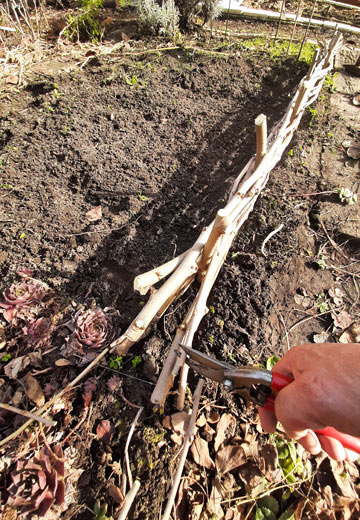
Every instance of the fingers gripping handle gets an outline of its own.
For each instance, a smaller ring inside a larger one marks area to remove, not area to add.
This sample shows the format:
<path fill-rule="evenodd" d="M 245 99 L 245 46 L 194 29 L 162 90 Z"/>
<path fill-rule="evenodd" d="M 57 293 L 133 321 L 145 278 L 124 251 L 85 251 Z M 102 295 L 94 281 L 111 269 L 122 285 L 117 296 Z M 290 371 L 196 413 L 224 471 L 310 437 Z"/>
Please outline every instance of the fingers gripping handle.
<path fill-rule="evenodd" d="M 344 448 L 349 449 L 357 453 L 360 453 L 360 439 L 347 434 L 342 433 L 332 427 L 329 426 L 321 430 L 315 430 L 316 435 L 322 435 L 333 438 L 339 441 L 344 447 Z M 283 388 L 293 381 L 293 379 L 289 377 L 279 373 L 273 371 L 273 376 L 272 380 L 271 389 L 276 392 L 280 391 Z M 275 400 L 273 396 L 270 396 L 267 400 L 263 408 L 274 413 L 275 412 L 274 403 Z"/>

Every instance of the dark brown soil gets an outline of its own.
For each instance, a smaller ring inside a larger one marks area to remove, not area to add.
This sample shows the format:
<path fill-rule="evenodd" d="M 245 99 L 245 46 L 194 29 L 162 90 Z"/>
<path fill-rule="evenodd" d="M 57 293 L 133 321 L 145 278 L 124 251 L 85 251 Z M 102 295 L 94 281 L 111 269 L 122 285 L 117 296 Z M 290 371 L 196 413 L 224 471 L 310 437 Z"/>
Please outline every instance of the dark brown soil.
<path fill-rule="evenodd" d="M 222 47 L 222 52 L 233 53 L 228 59 L 181 49 L 129 58 L 125 57 L 93 59 L 85 70 L 55 75 L 37 74 L 21 92 L 8 94 L 2 101 L 0 128 L 1 159 L 0 270 L 3 290 L 16 279 L 16 270 L 27 267 L 53 288 L 60 318 L 65 322 L 79 304 L 115 308 L 120 312 L 120 326 L 123 332 L 142 307 L 146 298 L 133 292 L 133 278 L 186 250 L 223 204 L 233 180 L 252 155 L 255 147 L 254 120 L 261 112 L 267 114 L 270 129 L 280 118 L 308 66 L 289 58 L 276 63 L 262 53 Z M 313 299 L 340 283 L 348 288 L 349 304 L 356 302 L 355 290 L 346 276 L 336 279 L 336 271 L 316 269 L 314 262 L 323 243 L 333 265 L 342 261 L 330 247 L 316 217 L 323 213 L 330 234 L 355 210 L 341 205 L 337 197 L 291 197 L 287 195 L 325 191 L 334 188 L 322 163 L 328 139 L 340 162 L 345 160 L 338 146 L 352 131 L 330 103 L 330 94 L 326 89 L 316 105 L 318 116 L 310 127 L 310 114 L 306 115 L 290 149 L 273 172 L 266 189 L 234 243 L 209 300 L 213 310 L 202 322 L 194 347 L 225 360 L 233 359 L 236 363 L 263 362 L 272 354 L 280 355 L 287 349 L 285 330 L 303 316 L 293 297 L 301 289 Z M 157 518 L 167 496 L 177 461 L 175 447 L 150 403 L 151 390 L 177 326 L 184 315 L 195 288 L 174 305 L 146 338 L 131 350 L 120 371 L 123 395 L 131 402 L 145 408 L 128 451 L 134 476 L 142 482 L 131 518 L 149 520 Z M 107 490 L 109 482 L 116 480 L 109 461 L 122 463 L 127 434 L 137 411 L 116 394 L 110 395 L 105 384 L 113 373 L 107 359 L 91 373 L 98 383 L 91 415 L 68 442 L 77 450 L 73 465 L 83 470 L 71 504 L 62 518 L 91 518 L 96 497 L 104 500 L 112 506 Z M 50 382 L 53 395 L 80 372 L 79 366 L 55 367 L 54 362 L 62 355 L 54 350 L 43 358 L 38 369 L 51 368 L 46 374 L 36 376 L 43 387 Z M 65 410 L 55 417 L 65 436 L 77 425 L 83 409 L 80 389 L 76 389 L 67 400 Z M 314 334 L 328 328 L 332 321 L 326 317 L 306 322 L 291 333 L 290 344 L 312 341 Z M 241 401 L 228 396 L 216 385 L 208 383 L 204 394 L 239 417 L 248 413 Z M 101 419 L 109 419 L 118 429 L 110 445 L 104 445 L 94 434 Z M 285 228 L 266 245 L 267 257 L 261 254 L 262 241 L 282 222 Z M 345 185 L 357 192 L 359 178 L 356 168 L 350 168 Z M 88 211 L 101 204 L 102 219 L 92 223 L 85 216 Z M 24 353 L 18 344 L 2 351 L 15 357 Z M 171 397 L 164 413 L 174 412 L 175 407 Z M 131 361 L 135 354 L 143 360 L 134 368 Z M 13 430 L 12 424 L 3 429 L 3 438 Z M 4 385 L 17 385 L 2 374 Z M 7 326 L 6 335 L 10 341 L 14 330 Z M 54 331 L 53 346 L 61 345 Z M 195 375 L 188 382 L 193 391 Z M 356 305 L 351 310 L 357 317 Z"/>

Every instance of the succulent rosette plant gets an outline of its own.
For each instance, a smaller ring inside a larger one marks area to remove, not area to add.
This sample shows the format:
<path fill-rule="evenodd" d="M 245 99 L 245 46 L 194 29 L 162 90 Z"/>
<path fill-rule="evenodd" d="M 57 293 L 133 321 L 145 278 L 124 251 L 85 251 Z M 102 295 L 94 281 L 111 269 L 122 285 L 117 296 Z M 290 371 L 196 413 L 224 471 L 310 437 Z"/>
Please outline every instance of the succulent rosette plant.
<path fill-rule="evenodd" d="M 119 314 L 114 309 L 108 308 L 102 309 L 98 307 L 93 310 L 90 309 L 78 312 L 75 318 L 75 331 L 76 337 L 80 344 L 90 349 L 98 349 L 109 345 L 115 337 L 116 329 L 114 319 Z"/>
<path fill-rule="evenodd" d="M 16 284 L 13 284 L 3 292 L 4 302 L 0 302 L 0 307 L 4 309 L 3 316 L 9 323 L 15 318 L 19 311 L 26 307 L 30 307 L 41 302 L 47 291 L 46 285 L 36 280 L 28 279 L 27 280 Z"/>
<path fill-rule="evenodd" d="M 40 319 L 32 320 L 22 329 L 24 338 L 35 345 L 47 338 L 50 332 L 50 321 L 42 316 Z"/>
<path fill-rule="evenodd" d="M 85 354 L 88 361 L 93 356 L 95 350 L 107 347 L 117 337 L 119 330 L 118 323 L 119 312 L 112 308 L 101 309 L 99 306 L 93 309 L 81 310 L 76 313 L 72 320 L 71 320 L 64 325 L 73 333 L 66 339 L 66 345 L 62 350 L 62 354 L 66 356 L 71 356 L 74 352 Z"/>
<path fill-rule="evenodd" d="M 43 447 L 40 451 L 39 456 L 29 460 L 18 460 L 15 472 L 11 472 L 12 483 L 8 489 L 10 495 L 7 501 L 7 505 L 11 507 L 20 507 L 20 516 L 29 516 L 36 514 L 40 517 L 44 517 L 55 502 L 59 506 L 63 504 L 65 500 L 65 472 L 63 452 L 60 446 L 53 446 L 51 452 L 47 447 Z"/>

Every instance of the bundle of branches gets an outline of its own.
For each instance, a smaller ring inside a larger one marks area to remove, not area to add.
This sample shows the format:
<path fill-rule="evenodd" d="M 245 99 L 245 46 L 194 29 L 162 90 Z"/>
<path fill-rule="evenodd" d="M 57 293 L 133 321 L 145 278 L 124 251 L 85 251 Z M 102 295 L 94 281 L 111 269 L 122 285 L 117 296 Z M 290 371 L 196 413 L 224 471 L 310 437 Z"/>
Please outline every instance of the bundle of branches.
<path fill-rule="evenodd" d="M 112 343 L 112 348 L 120 355 L 126 354 L 132 345 L 141 339 L 150 325 L 157 321 L 173 301 L 181 294 L 185 292 L 197 277 L 200 282 L 200 288 L 183 322 L 179 325 L 163 368 L 151 398 L 156 407 L 163 408 L 166 397 L 180 369 L 181 373 L 178 396 L 178 408 L 183 409 L 188 367 L 184 364 L 185 354 L 179 358 L 176 353 L 180 343 L 191 348 L 193 339 L 202 318 L 208 312 L 207 299 L 235 236 L 253 208 L 258 197 L 268 180 L 270 172 L 280 159 L 284 151 L 290 142 L 306 107 L 315 101 L 321 89 L 324 78 L 331 71 L 333 59 L 340 45 L 342 37 L 340 33 L 336 32 L 326 46 L 321 56 L 317 50 L 307 74 L 300 83 L 297 91 L 281 121 L 275 126 L 267 139 L 266 134 L 266 116 L 260 115 L 255 121 L 257 140 L 256 155 L 251 158 L 234 182 L 226 206 L 218 211 L 215 220 L 202 230 L 194 245 L 187 251 L 163 265 L 136 277 L 134 281 L 134 288 L 144 295 L 152 287 L 151 295 L 147 303 L 122 336 Z M 157 291 L 151 286 L 173 273 Z"/>

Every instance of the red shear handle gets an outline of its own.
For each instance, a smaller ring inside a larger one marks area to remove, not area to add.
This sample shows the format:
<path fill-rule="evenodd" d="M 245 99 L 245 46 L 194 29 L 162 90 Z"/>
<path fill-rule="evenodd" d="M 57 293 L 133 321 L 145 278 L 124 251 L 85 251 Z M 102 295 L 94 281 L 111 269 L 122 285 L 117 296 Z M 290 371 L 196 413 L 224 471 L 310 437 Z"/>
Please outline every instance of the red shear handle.
<path fill-rule="evenodd" d="M 332 427 L 328 426 L 321 430 L 315 430 L 316 435 L 322 435 L 333 438 L 337 440 L 342 444 L 344 448 L 349 449 L 357 453 L 360 453 L 360 439 L 347 434 L 342 433 Z M 279 391 L 293 381 L 293 379 L 289 377 L 279 373 L 273 371 L 273 376 L 272 380 L 271 389 L 275 391 Z M 270 396 L 267 400 L 263 408 L 274 413 L 274 397 Z"/>
<path fill-rule="evenodd" d="M 280 373 L 274 372 L 272 372 L 272 378 L 271 389 L 275 391 L 279 391 L 293 381 L 293 378 L 287 376 Z"/>

